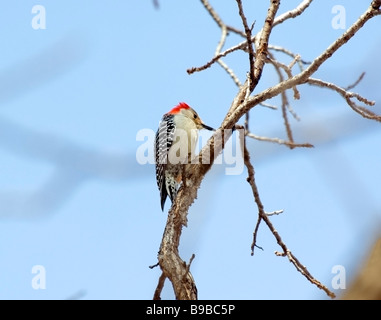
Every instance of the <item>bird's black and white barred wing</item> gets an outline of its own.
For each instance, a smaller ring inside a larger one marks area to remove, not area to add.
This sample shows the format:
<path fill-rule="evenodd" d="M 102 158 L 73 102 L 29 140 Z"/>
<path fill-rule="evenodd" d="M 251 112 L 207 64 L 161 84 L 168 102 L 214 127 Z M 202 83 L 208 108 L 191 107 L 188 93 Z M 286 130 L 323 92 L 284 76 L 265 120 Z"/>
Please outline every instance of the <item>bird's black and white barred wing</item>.
<path fill-rule="evenodd" d="M 164 115 L 160 122 L 159 127 L 156 133 L 155 142 L 155 149 L 156 177 L 158 188 L 160 192 L 161 205 L 163 211 L 165 201 L 168 195 L 165 182 L 165 172 L 168 160 L 168 152 L 173 143 L 175 131 L 175 125 L 171 119 L 171 115 Z"/>

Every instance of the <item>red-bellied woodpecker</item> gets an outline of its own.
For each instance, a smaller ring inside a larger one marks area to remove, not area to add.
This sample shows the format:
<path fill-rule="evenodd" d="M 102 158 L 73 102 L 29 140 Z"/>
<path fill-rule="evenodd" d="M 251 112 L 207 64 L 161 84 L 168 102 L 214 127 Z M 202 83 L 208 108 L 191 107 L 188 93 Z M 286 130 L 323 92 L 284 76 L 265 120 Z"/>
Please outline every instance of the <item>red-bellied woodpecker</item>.
<path fill-rule="evenodd" d="M 182 165 L 188 163 L 193 159 L 196 145 L 198 138 L 198 130 L 202 129 L 215 130 L 204 124 L 195 111 L 185 103 L 181 102 L 175 107 L 163 116 L 156 134 L 155 142 L 155 146 L 156 175 L 157 183 L 160 193 L 161 207 L 164 211 L 164 205 L 168 194 L 172 202 L 173 202 L 177 194 L 177 191 L 182 180 Z"/>

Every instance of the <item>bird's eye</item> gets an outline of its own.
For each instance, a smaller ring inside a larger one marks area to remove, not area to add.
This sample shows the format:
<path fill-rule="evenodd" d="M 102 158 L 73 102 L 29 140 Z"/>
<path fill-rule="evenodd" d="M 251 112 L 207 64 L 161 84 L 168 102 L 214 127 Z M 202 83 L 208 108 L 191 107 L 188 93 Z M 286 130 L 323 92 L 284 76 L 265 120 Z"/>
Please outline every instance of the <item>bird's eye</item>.
<path fill-rule="evenodd" d="M 194 114 L 194 119 L 197 119 L 198 118 L 197 114 Z"/>

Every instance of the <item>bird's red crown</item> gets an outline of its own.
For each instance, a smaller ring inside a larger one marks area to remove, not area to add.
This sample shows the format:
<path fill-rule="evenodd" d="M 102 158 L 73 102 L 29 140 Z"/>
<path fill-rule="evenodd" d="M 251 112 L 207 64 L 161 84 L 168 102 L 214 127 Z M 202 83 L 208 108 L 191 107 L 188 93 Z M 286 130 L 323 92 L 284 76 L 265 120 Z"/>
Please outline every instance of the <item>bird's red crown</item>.
<path fill-rule="evenodd" d="M 190 107 L 190 106 L 183 102 L 180 102 L 179 104 L 168 112 L 168 114 L 173 114 L 173 115 L 177 114 L 183 109 L 189 109 Z"/>

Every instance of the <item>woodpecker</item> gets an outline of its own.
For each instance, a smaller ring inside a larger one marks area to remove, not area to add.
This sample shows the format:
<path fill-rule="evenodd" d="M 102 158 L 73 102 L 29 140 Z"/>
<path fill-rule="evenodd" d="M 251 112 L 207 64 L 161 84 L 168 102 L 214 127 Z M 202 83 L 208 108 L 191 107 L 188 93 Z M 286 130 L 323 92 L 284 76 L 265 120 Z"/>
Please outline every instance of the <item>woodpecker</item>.
<path fill-rule="evenodd" d="M 159 124 L 159 127 L 156 133 L 154 149 L 156 166 L 156 177 L 158 188 L 160 192 L 161 205 L 161 209 L 164 210 L 164 205 L 168 195 L 173 203 L 177 194 L 177 191 L 182 180 L 182 165 L 191 162 L 194 155 L 197 139 L 198 141 L 198 130 L 203 129 L 214 131 L 214 129 L 204 124 L 194 109 L 185 103 L 181 102 L 163 116 Z"/>

